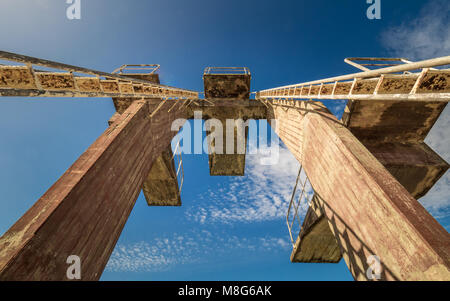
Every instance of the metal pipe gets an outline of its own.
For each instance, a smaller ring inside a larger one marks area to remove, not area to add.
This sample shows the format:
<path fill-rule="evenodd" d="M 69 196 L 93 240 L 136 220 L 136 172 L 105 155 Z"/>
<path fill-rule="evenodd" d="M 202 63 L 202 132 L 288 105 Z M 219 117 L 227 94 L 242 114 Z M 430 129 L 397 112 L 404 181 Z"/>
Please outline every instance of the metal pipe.
<path fill-rule="evenodd" d="M 365 78 L 376 77 L 384 74 L 400 72 L 432 67 L 450 64 L 450 55 L 442 57 L 405 64 L 392 67 L 383 68 L 362 72 L 339 76 L 318 80 L 302 83 L 284 86 L 269 89 L 261 90 L 263 92 L 277 89 L 281 89 L 290 88 L 298 86 L 303 86 L 316 84 L 336 82 L 337 81 L 350 80 L 356 78 Z"/>
<path fill-rule="evenodd" d="M 348 100 L 346 99 L 355 100 L 379 100 L 402 101 L 422 101 L 427 102 L 431 101 L 442 102 L 450 102 L 450 93 L 420 93 L 418 94 L 357 94 L 335 95 L 320 95 L 298 96 L 264 96 L 259 98 L 274 99 L 285 99 L 300 100 L 321 99 L 330 100 L 337 99 Z"/>
<path fill-rule="evenodd" d="M 117 97 L 140 98 L 159 98 L 162 96 L 159 94 L 147 94 L 139 93 L 131 94 L 121 93 L 99 92 L 84 92 L 76 91 L 60 90 L 60 91 L 33 89 L 22 89 L 0 88 L 0 96 L 17 97 L 93 97 L 91 98 L 97 97 L 99 98 L 104 97 L 113 98 Z M 183 95 L 179 96 L 169 96 L 164 98 L 171 99 L 191 99 L 190 95 Z M 193 93 L 192 98 L 198 99 L 198 96 Z"/>

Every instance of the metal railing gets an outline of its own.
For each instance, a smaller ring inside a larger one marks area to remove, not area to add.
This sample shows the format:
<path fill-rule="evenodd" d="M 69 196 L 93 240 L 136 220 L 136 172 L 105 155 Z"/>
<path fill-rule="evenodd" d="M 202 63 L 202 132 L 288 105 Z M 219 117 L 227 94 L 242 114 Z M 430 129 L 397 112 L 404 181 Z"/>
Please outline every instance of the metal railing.
<path fill-rule="evenodd" d="M 304 175 L 304 179 L 302 179 L 302 171 L 304 171 L 301 165 L 297 177 L 290 201 L 286 216 L 286 221 L 292 245 L 295 247 L 295 243 L 301 229 L 302 223 L 299 213 L 299 210 L 302 204 L 309 204 L 311 200 L 308 194 L 308 188 L 312 191 L 312 187 L 305 172 Z M 298 187 L 300 183 L 300 195 L 296 198 Z M 295 234 L 295 239 L 293 238 Z"/>
<path fill-rule="evenodd" d="M 372 70 L 364 66 L 379 67 L 383 67 L 396 66 L 407 63 L 412 63 L 412 62 L 403 58 L 384 58 L 364 57 L 359 57 L 355 58 L 347 58 L 343 60 L 348 64 L 353 66 L 363 71 L 368 71 Z M 367 61 L 371 63 L 356 63 L 359 62 L 363 62 L 361 61 Z"/>
<path fill-rule="evenodd" d="M 250 75 L 250 70 L 246 67 L 206 67 L 203 74 L 206 75 Z"/>
<path fill-rule="evenodd" d="M 181 196 L 181 191 L 183 186 L 184 180 L 184 175 L 183 162 L 181 152 L 177 153 L 178 151 L 179 145 L 180 147 L 181 138 L 180 138 L 177 143 L 173 152 L 172 160 L 173 160 L 177 170 L 176 171 L 176 175 L 178 183 L 179 188 L 178 191 L 179 196 Z M 179 179 L 179 175 L 181 175 L 181 176 Z M 175 162 L 178 161 L 178 164 Z M 177 157 L 177 161 L 176 159 Z M 180 173 L 181 170 L 181 174 Z"/>
<path fill-rule="evenodd" d="M 117 74 L 115 73 L 124 74 L 124 71 L 131 71 L 129 70 L 139 71 L 138 74 L 142 74 L 144 72 L 147 74 L 153 74 L 157 72 L 159 70 L 160 66 L 159 64 L 125 64 L 127 65 L 123 65 L 112 72 L 112 74 Z"/>
<path fill-rule="evenodd" d="M 394 60 L 400 60 L 403 64 L 372 70 L 370 70 L 364 66 L 374 65 L 379 67 L 384 64 L 358 64 L 353 61 L 364 58 L 351 58 L 345 61 L 358 68 L 367 70 L 362 72 L 339 76 L 302 83 L 263 90 L 256 93 L 257 98 L 294 99 L 353 99 L 364 100 L 364 99 L 428 101 L 442 101 L 446 102 L 450 101 L 450 70 L 446 69 L 436 69 L 431 67 L 450 65 L 450 56 L 443 57 L 417 62 L 411 62 L 404 59 L 395 58 Z M 365 58 L 369 60 L 388 60 L 385 58 L 378 59 L 374 58 Z M 420 70 L 420 72 L 410 73 L 415 70 Z"/>
<path fill-rule="evenodd" d="M 0 51 L 0 60 L 25 64 L 20 66 L 14 65 L 6 65 L 4 64 L 0 66 L 0 96 L 47 97 L 121 97 L 144 98 L 187 99 L 198 99 L 198 92 L 153 83 L 147 80 L 128 77 L 123 75 L 103 72 L 22 55 Z M 57 72 L 37 70 L 32 66 L 38 66 L 60 70 Z"/>

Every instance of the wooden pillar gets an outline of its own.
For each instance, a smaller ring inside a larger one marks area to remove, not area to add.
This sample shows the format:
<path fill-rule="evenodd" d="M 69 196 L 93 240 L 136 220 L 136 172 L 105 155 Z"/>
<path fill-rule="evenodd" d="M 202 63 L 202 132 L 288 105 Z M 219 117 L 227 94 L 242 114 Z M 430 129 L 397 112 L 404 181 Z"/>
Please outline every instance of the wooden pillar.
<path fill-rule="evenodd" d="M 176 132 L 171 132 L 171 124 L 174 119 L 183 117 L 183 111 L 175 107 L 168 114 L 168 109 L 174 105 L 173 101 L 167 101 L 159 107 L 161 100 L 140 100 L 133 103 L 80 157 L 64 174 L 0 239 L 0 280 L 67 280 L 66 273 L 69 266 L 66 262 L 69 256 L 76 255 L 81 259 L 81 280 L 98 280 L 104 269 L 137 198 L 154 161 L 169 144 Z"/>
<path fill-rule="evenodd" d="M 284 101 L 270 101 L 273 109 L 270 115 L 278 120 L 278 135 L 303 166 L 320 200 L 331 229 L 341 247 L 341 251 L 354 278 L 358 280 L 366 280 L 368 268 L 375 268 L 372 254 L 381 260 L 381 280 L 450 280 L 450 237 L 446 230 L 408 192 L 347 128 L 340 123 L 320 102 L 296 104 Z"/>

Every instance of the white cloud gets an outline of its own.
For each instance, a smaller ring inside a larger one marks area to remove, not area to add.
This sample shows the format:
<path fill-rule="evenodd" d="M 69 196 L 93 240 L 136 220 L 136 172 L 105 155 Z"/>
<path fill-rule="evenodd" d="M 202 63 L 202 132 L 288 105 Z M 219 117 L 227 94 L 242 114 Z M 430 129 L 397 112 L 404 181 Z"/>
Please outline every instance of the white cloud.
<path fill-rule="evenodd" d="M 450 215 L 450 174 L 448 170 L 435 185 L 420 201 L 430 212 L 435 218 L 442 218 Z M 448 162 L 450 161 L 450 136 L 448 130 L 450 127 L 450 106 L 447 105 L 446 109 L 442 113 L 440 117 L 428 135 L 425 141 L 428 145 L 444 159 Z"/>
<path fill-rule="evenodd" d="M 448 0 L 431 0 L 422 9 L 418 17 L 395 27 L 390 28 L 382 34 L 382 41 L 386 48 L 395 55 L 412 59 L 413 60 L 419 60 L 449 55 L 450 51 L 450 5 Z M 420 201 L 430 212 L 435 218 L 442 218 L 450 215 L 450 175 L 448 171 Z M 445 160 L 450 162 L 450 136 L 447 129 L 450 129 L 450 108 L 448 105 L 426 138 L 425 142 Z"/>
<path fill-rule="evenodd" d="M 281 251 L 286 252 L 290 250 L 290 245 L 286 239 L 274 237 L 253 237 L 249 238 L 232 235 L 228 235 L 224 232 L 212 233 L 206 230 L 200 231 L 192 231 L 183 235 L 175 234 L 161 238 L 156 238 L 150 242 L 146 242 L 142 241 L 137 243 L 125 245 L 119 244 L 115 249 L 107 265 L 106 270 L 113 272 L 157 272 L 169 270 L 177 266 L 185 264 L 202 263 L 206 263 L 214 261 L 218 256 L 223 258 L 233 251 L 245 251 L 246 253 L 254 251 L 275 252 Z"/>
<path fill-rule="evenodd" d="M 254 155 L 247 155 L 246 160 L 246 169 L 244 177 L 234 177 L 227 183 L 208 190 L 204 197 L 200 196 L 199 199 L 208 199 L 202 201 L 203 204 L 188 210 L 187 217 L 201 223 L 212 223 L 216 222 L 229 224 L 237 222 L 244 222 L 249 223 L 276 220 L 281 220 L 285 218 L 299 169 L 299 163 L 287 148 L 279 145 L 279 159 L 277 163 L 273 165 L 261 165 L 261 159 L 266 153 L 275 151 L 277 147 L 258 148 L 258 154 Z M 301 216 L 305 214 L 307 209 L 307 204 L 305 201 L 299 211 Z M 310 198 L 313 192 L 310 185 L 306 185 Z M 302 174 L 302 181 L 305 177 L 304 172 Z"/>
<path fill-rule="evenodd" d="M 150 243 L 144 241 L 128 245 L 118 245 L 115 249 L 107 265 L 106 269 L 110 271 L 161 271 L 170 269 L 173 265 L 196 261 L 195 257 L 193 257 L 190 250 L 198 247 L 197 243 L 191 238 L 186 238 L 182 236 L 176 236 L 169 238 L 156 238 Z"/>
<path fill-rule="evenodd" d="M 393 55 L 408 58 L 412 60 L 419 60 L 449 55 L 450 51 L 450 5 L 448 0 L 432 0 L 425 5 L 417 18 L 405 22 L 398 26 L 390 28 L 382 34 L 382 43 Z"/>

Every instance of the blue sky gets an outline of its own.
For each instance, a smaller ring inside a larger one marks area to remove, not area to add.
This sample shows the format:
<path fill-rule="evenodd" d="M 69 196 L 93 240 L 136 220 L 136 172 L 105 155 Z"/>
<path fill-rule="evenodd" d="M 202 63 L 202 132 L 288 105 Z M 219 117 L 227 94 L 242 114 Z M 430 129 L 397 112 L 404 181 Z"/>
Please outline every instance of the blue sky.
<path fill-rule="evenodd" d="M 67 20 L 65 11 L 67 4 L 62 0 L 0 0 L 0 49 L 109 72 L 123 64 L 144 63 L 161 65 L 160 76 L 162 83 L 199 91 L 203 91 L 202 72 L 206 66 L 248 66 L 252 74 L 252 91 L 357 71 L 343 62 L 344 57 L 365 56 L 402 56 L 415 60 L 450 54 L 449 1 L 382 0 L 381 20 L 369 20 L 366 16 L 366 0 L 276 1 L 204 1 L 82 0 L 82 20 Z M 142 195 L 138 199 L 101 280 L 352 280 L 343 259 L 339 264 L 293 264 L 288 261 L 291 250 L 284 220 L 287 199 L 292 191 L 298 167 L 293 156 L 283 149 L 280 163 L 272 167 L 259 165 L 257 157 L 247 156 L 246 177 L 209 177 L 207 155 L 184 155 L 185 180 L 181 208 L 160 208 L 148 207 Z M 107 120 L 115 113 L 111 99 L 49 99 L 1 98 L 0 104 L 0 234 L 5 232 L 63 173 L 78 157 L 107 128 Z M 420 200 L 448 230 L 450 226 L 450 177 L 448 172 L 430 193 Z M 449 111 L 447 108 L 426 141 L 446 160 L 450 162 L 450 136 L 444 132 L 450 125 Z M 339 116 L 343 104 L 329 104 L 330 109 Z"/>

